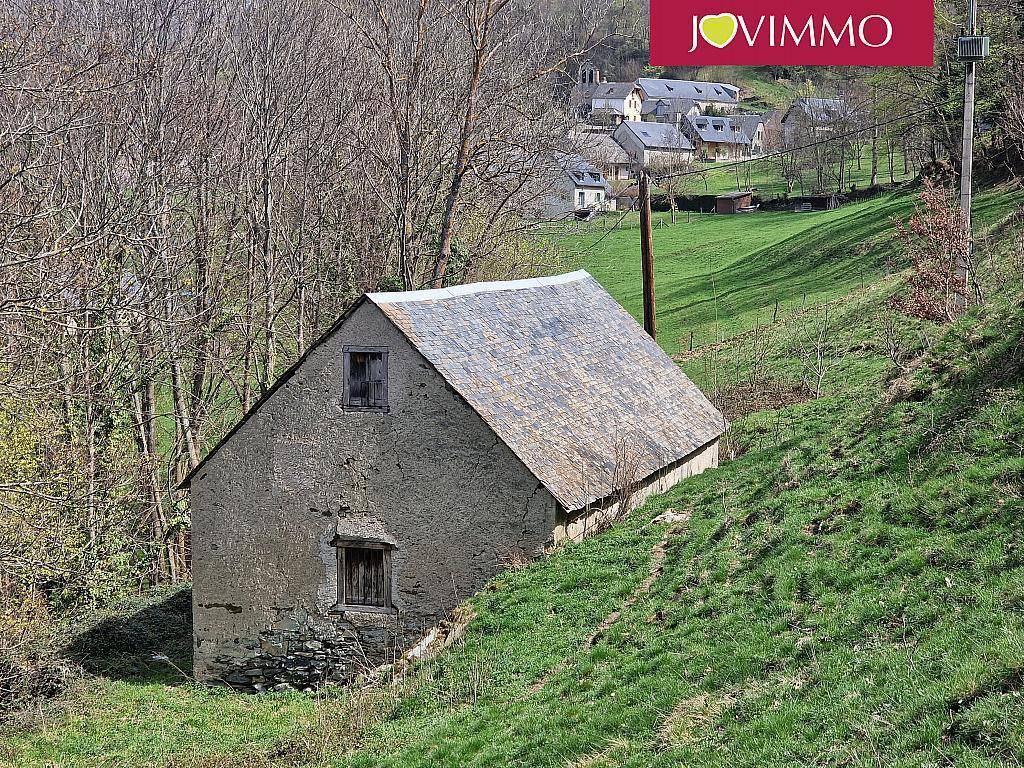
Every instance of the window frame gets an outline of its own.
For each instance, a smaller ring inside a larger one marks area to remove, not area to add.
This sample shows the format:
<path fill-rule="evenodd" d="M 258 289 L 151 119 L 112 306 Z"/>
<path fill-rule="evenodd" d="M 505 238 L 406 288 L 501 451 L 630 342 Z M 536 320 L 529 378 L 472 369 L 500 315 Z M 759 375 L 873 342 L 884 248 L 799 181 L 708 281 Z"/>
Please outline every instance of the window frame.
<path fill-rule="evenodd" d="M 358 412 L 386 412 L 390 410 L 389 391 L 389 347 L 383 346 L 343 345 L 343 389 L 342 406 L 344 410 Z M 350 380 L 351 368 L 351 357 L 352 353 L 380 354 L 383 379 L 383 405 L 352 405 L 351 400 L 351 384 Z"/>
<path fill-rule="evenodd" d="M 331 542 L 336 551 L 337 573 L 337 601 L 332 610 L 336 612 L 355 612 L 397 614 L 393 601 L 392 576 L 392 552 L 396 546 L 387 541 L 336 536 Z M 347 581 L 346 552 L 352 549 L 382 551 L 383 563 L 383 605 L 380 606 L 347 602 Z"/>

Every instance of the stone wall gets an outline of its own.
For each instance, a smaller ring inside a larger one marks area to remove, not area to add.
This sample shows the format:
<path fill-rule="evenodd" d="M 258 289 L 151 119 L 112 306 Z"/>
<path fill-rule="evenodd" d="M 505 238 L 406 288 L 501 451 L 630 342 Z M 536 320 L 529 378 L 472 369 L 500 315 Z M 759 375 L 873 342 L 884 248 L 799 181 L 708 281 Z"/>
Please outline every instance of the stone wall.
<path fill-rule="evenodd" d="M 300 610 L 291 612 L 258 633 L 258 646 L 251 648 L 252 656 L 242 660 L 231 654 L 214 657 L 214 663 L 221 670 L 219 680 L 232 687 L 257 691 L 310 690 L 327 681 L 348 681 L 372 668 L 392 661 L 401 655 L 402 650 L 416 641 L 417 637 L 401 638 L 398 614 L 342 614 L 326 619 Z"/>
<path fill-rule="evenodd" d="M 556 502 L 489 427 L 445 382 L 372 303 L 364 303 L 333 336 L 314 349 L 296 371 L 209 460 L 192 481 L 194 657 L 197 678 L 260 690 L 287 685 L 302 689 L 322 680 L 343 680 L 393 660 L 513 560 L 535 556 L 554 540 Z M 331 543 L 335 536 L 374 538 L 393 543 L 391 589 L 395 611 L 387 614 L 338 609 L 337 551 Z M 342 351 L 345 344 L 389 347 L 389 412 L 346 412 L 342 403 Z"/>

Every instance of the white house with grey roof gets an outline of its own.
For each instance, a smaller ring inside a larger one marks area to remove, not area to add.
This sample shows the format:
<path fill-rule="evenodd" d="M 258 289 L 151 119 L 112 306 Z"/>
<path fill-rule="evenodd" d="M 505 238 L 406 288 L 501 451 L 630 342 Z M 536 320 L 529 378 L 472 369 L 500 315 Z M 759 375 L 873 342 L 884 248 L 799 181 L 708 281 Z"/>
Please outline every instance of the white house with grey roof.
<path fill-rule="evenodd" d="M 665 123 L 627 121 L 620 124 L 612 134 L 613 138 L 631 158 L 635 168 L 666 167 L 686 164 L 693 160 L 695 147 L 692 140 L 674 125 Z"/>
<path fill-rule="evenodd" d="M 709 113 L 730 113 L 737 110 L 739 102 L 739 88 L 733 84 L 656 78 L 640 78 L 633 82 L 601 82 L 598 74 L 595 83 L 593 69 L 581 68 L 581 82 L 574 86 L 574 103 L 585 102 L 580 115 L 596 125 L 614 126 L 622 122 L 641 120 L 675 124 L 678 128 L 687 116 Z"/>
<path fill-rule="evenodd" d="M 201 680 L 258 690 L 310 687 L 323 680 L 347 680 L 364 670 L 387 662 L 422 640 L 459 604 L 507 566 L 611 520 L 629 491 L 637 502 L 717 463 L 719 438 L 727 426 L 721 414 L 635 321 L 584 271 L 548 278 L 363 296 L 293 365 L 190 474 L 195 675 Z"/>
<path fill-rule="evenodd" d="M 643 94 L 634 82 L 603 82 L 594 88 L 591 98 L 591 122 L 608 125 L 615 125 L 623 121 L 638 121 L 641 117 L 641 107 L 643 100 Z"/>
<path fill-rule="evenodd" d="M 550 219 L 574 212 L 593 211 L 615 211 L 616 201 L 611 187 L 600 168 L 577 154 L 569 154 L 558 159 L 561 171 L 557 176 L 552 192 L 543 202 L 543 216 Z"/>

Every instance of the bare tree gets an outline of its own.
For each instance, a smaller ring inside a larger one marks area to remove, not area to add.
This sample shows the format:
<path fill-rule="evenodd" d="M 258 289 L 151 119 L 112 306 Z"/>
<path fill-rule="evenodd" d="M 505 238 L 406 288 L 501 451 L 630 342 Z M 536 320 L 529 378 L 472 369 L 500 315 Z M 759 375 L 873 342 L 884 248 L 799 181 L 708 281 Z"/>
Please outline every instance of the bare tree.
<path fill-rule="evenodd" d="M 833 319 L 830 314 L 830 308 L 827 302 L 807 309 L 801 317 L 802 335 L 798 352 L 804 371 L 804 385 L 818 397 L 821 396 L 825 380 L 830 371 L 840 362 L 844 355 L 837 339 Z"/>
<path fill-rule="evenodd" d="M 567 65 L 604 39 L 600 16 L 581 6 L 569 15 L 518 0 L 361 0 L 341 6 L 326 0 L 266 0 L 238 5 L 219 0 L 99 0 L 88 3 L 36 4 L 17 0 L 0 9 L 0 457 L 0 572 L 16 574 L 19 604 L 99 602 L 129 586 L 188 578 L 188 504 L 178 485 L 206 450 L 361 292 L 385 286 L 415 288 L 525 270 L 536 257 L 528 236 L 555 151 L 566 149 L 569 121 L 560 94 Z"/>
<path fill-rule="evenodd" d="M 1024 67 L 1018 62 L 1008 77 L 1007 93 L 1001 128 L 1020 153 L 1024 154 L 1024 90 L 1021 86 L 1024 82 Z"/>

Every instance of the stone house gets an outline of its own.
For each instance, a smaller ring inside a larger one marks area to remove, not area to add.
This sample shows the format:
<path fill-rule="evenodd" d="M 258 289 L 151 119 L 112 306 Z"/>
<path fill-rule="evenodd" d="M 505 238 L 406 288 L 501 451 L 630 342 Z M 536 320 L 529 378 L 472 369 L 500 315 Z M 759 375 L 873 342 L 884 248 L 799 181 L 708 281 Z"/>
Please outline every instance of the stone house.
<path fill-rule="evenodd" d="M 688 164 L 693 159 L 695 146 L 692 140 L 673 125 L 665 123 L 627 121 L 620 124 L 612 134 L 613 139 L 619 144 L 631 159 L 634 169 L 645 168 L 672 168 Z"/>
<path fill-rule="evenodd" d="M 741 159 L 750 155 L 750 140 L 744 132 L 739 122 L 727 117 L 696 116 L 688 118 L 686 128 L 697 147 L 697 153 L 701 160 L 710 161 Z"/>
<path fill-rule="evenodd" d="M 192 502 L 194 654 L 196 678 L 248 689 L 306 688 L 326 680 L 345 680 L 391 660 L 416 644 L 508 563 L 581 536 L 614 519 L 625 492 L 638 501 L 718 463 L 718 440 L 726 427 L 723 417 L 640 326 L 584 271 L 556 277 L 363 296 L 295 363 L 187 477 Z"/>

